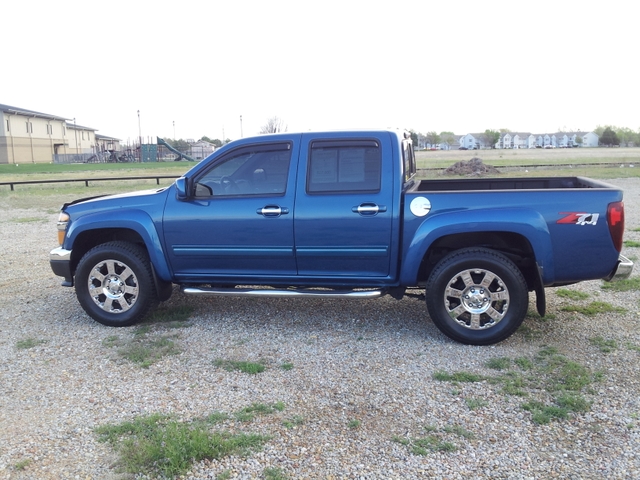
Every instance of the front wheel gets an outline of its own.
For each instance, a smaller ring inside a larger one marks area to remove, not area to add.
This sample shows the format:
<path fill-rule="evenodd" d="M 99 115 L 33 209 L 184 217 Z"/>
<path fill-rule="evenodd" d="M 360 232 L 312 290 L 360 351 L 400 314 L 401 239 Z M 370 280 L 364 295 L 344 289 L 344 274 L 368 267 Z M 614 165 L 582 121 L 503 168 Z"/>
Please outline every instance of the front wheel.
<path fill-rule="evenodd" d="M 486 248 L 469 248 L 453 252 L 442 259 L 433 270 L 426 284 L 426 298 L 429 315 L 436 326 L 447 336 L 462 343 L 474 345 L 486 345 L 500 342 L 514 333 L 524 320 L 528 307 L 528 290 L 526 282 L 522 274 L 515 264 L 504 255 Z"/>
<path fill-rule="evenodd" d="M 141 320 L 158 302 L 150 263 L 144 249 L 132 243 L 115 241 L 96 246 L 84 255 L 80 261 L 75 275 L 76 295 L 86 313 L 101 324 L 109 326 L 129 326 Z"/>

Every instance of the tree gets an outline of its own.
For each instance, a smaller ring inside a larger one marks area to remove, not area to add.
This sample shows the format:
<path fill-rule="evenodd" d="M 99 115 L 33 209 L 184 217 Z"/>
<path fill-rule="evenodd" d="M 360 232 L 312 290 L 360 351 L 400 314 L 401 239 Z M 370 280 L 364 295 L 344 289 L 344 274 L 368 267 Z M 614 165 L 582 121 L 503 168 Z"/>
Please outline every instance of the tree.
<path fill-rule="evenodd" d="M 428 144 L 432 147 L 433 149 L 435 145 L 439 144 L 441 140 L 439 135 L 434 131 L 433 131 L 426 133 L 426 139 Z"/>
<path fill-rule="evenodd" d="M 605 145 L 610 147 L 612 146 L 616 146 L 620 145 L 620 141 L 615 131 L 613 131 L 611 127 L 606 127 L 600 137 L 600 144 Z"/>
<path fill-rule="evenodd" d="M 500 139 L 501 135 L 500 131 L 492 130 L 488 129 L 484 131 L 483 138 L 486 145 L 489 145 L 491 149 L 495 149 L 495 147 L 497 143 Z"/>
<path fill-rule="evenodd" d="M 636 133 L 628 127 L 617 128 L 615 133 L 620 141 L 620 145 L 628 147 L 630 146 L 630 143 L 635 142 L 636 138 Z"/>
<path fill-rule="evenodd" d="M 281 132 L 286 132 L 288 127 L 283 121 L 283 120 L 276 116 L 273 116 L 266 121 L 268 122 L 261 127 L 260 134 L 276 133 Z"/>
<path fill-rule="evenodd" d="M 419 137 L 418 133 L 413 130 L 409 130 L 410 135 L 414 149 L 417 149 L 418 147 L 419 141 Z"/>
<path fill-rule="evenodd" d="M 200 140 L 205 141 L 212 144 L 217 148 L 221 147 L 223 143 L 222 141 L 216 138 L 217 139 L 210 139 L 209 137 L 205 136 L 204 136 L 200 138 L 202 139 Z"/>
<path fill-rule="evenodd" d="M 454 146 L 455 140 L 455 135 L 453 132 L 447 131 L 442 131 L 439 135 L 442 143 L 446 143 L 450 147 Z"/>

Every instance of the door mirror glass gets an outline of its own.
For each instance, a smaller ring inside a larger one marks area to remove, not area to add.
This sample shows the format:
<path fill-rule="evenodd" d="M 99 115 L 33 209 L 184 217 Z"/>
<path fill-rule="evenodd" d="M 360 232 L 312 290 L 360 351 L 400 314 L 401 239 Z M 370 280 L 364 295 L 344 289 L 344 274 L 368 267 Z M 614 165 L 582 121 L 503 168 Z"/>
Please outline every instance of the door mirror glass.
<path fill-rule="evenodd" d="M 179 200 L 185 200 L 188 198 L 187 191 L 187 180 L 185 177 L 181 177 L 177 179 L 176 179 L 175 183 L 176 191 L 176 198 Z"/>

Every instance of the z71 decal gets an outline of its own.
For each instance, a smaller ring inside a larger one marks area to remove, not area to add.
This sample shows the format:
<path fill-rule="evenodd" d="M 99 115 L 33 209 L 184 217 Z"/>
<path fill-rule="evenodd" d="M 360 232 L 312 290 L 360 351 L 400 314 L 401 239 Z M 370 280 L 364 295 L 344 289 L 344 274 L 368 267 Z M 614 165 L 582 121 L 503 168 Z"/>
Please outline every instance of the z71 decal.
<path fill-rule="evenodd" d="M 599 213 L 593 213 L 571 212 L 559 212 L 559 214 L 564 216 L 557 221 L 557 224 L 564 224 L 587 225 L 596 225 L 599 217 Z"/>

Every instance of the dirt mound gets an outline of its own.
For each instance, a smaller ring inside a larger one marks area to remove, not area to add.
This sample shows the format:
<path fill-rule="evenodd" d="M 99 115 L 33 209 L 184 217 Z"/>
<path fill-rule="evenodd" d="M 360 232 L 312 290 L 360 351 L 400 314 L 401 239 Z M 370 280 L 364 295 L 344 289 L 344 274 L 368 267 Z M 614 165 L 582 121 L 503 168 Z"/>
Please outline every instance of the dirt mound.
<path fill-rule="evenodd" d="M 496 168 L 490 165 L 485 165 L 481 158 L 475 157 L 467 161 L 460 161 L 449 167 L 444 172 L 444 174 L 449 175 L 481 176 L 487 174 L 495 174 L 500 173 Z"/>

